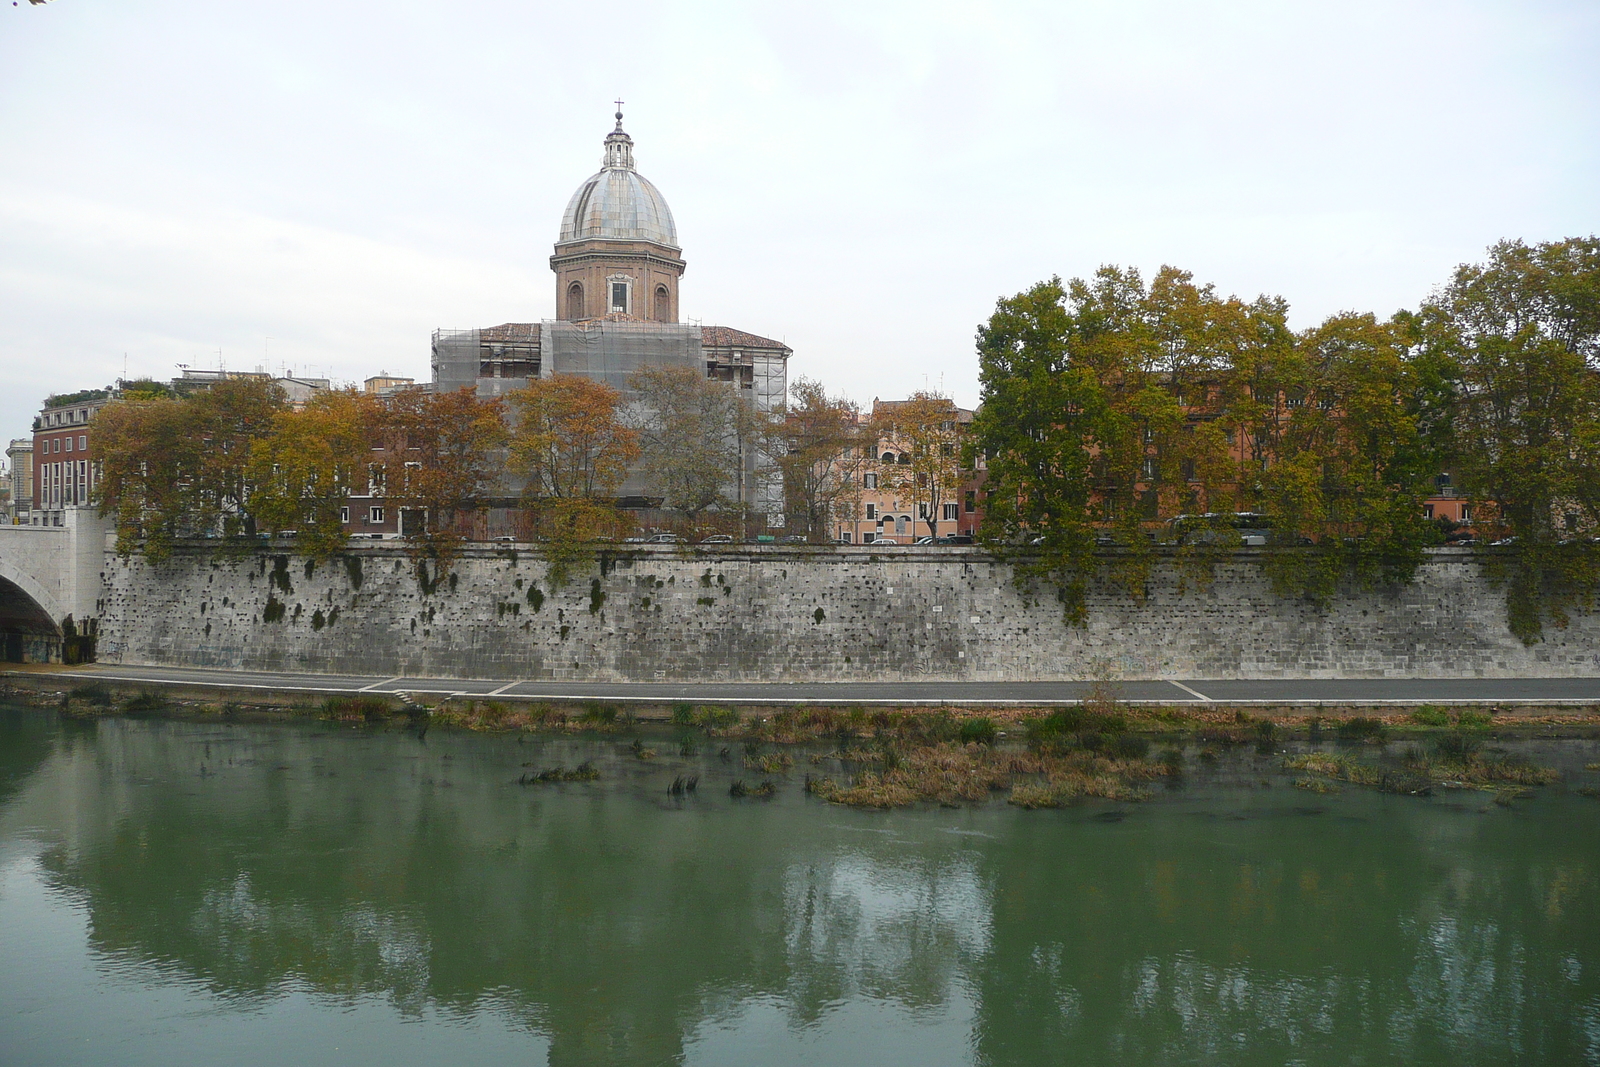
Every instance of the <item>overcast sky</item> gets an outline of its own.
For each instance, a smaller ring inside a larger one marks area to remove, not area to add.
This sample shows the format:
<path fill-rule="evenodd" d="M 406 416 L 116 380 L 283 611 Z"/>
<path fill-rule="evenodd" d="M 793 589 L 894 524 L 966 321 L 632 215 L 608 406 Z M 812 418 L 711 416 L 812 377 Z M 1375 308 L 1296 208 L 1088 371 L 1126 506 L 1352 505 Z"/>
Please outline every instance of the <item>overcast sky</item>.
<path fill-rule="evenodd" d="M 136 375 L 172 376 L 176 364 L 280 369 L 356 381 L 382 370 L 427 379 L 431 331 L 552 317 L 555 292 L 548 261 L 566 200 L 598 164 L 615 97 L 622 96 L 639 167 L 672 205 L 686 259 L 683 315 L 783 339 L 795 350 L 790 368 L 864 401 L 940 386 L 965 405 L 978 399 L 973 334 L 998 299 L 1051 275 L 1085 275 L 1104 263 L 1181 266 L 1227 293 L 1284 295 L 1300 328 L 1338 310 L 1413 307 L 1456 266 L 1504 236 L 1543 240 L 1600 231 L 1600 2 L 1324 2 L 776 3 L 198 2 L 56 0 L 0 7 L 0 437 L 23 436 L 42 396 Z"/>

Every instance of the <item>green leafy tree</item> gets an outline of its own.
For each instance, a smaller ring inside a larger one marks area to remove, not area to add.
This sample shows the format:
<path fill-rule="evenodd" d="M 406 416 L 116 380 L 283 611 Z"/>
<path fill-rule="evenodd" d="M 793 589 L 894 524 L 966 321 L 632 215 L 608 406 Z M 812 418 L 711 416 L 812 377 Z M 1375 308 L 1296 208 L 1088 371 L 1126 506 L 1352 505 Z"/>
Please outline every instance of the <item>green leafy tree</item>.
<path fill-rule="evenodd" d="M 1085 595 L 1093 569 L 1096 532 L 1092 456 L 1107 401 L 1092 368 L 1071 358 L 1071 343 L 1075 321 L 1059 279 L 1052 279 L 1013 297 L 1000 300 L 993 316 L 978 331 L 982 403 L 973 423 L 972 449 L 987 456 L 985 535 L 1016 567 L 1019 582 L 1045 581 L 1055 586 L 1067 619 L 1079 623 L 1085 618 Z"/>
<path fill-rule="evenodd" d="M 1339 314 L 1297 338 L 1292 350 L 1280 351 L 1265 388 L 1253 398 L 1254 419 L 1240 422 L 1265 446 L 1254 467 L 1255 505 L 1272 519 L 1274 532 L 1267 566 L 1280 592 L 1327 601 L 1345 579 L 1364 585 L 1409 583 L 1423 559 L 1425 546 L 1437 540 L 1437 529 L 1425 520 L 1423 504 L 1439 465 L 1421 430 L 1422 415 L 1415 401 L 1418 391 L 1406 356 L 1405 329 L 1394 323 L 1378 323 L 1371 314 Z"/>
<path fill-rule="evenodd" d="M 1449 284 L 1424 306 L 1419 322 L 1431 360 L 1452 385 L 1447 420 L 1451 468 L 1466 494 L 1491 506 L 1485 519 L 1513 539 L 1500 566 L 1507 584 L 1511 629 L 1526 642 L 1538 641 L 1546 621 L 1564 627 L 1569 607 L 1589 607 L 1600 582 L 1600 563 L 1593 545 L 1569 538 L 1572 533 L 1591 531 L 1600 519 L 1600 388 L 1595 365 L 1600 356 L 1600 239 L 1589 237 L 1532 245 L 1510 240 L 1491 247 L 1487 263 L 1461 265 Z"/>

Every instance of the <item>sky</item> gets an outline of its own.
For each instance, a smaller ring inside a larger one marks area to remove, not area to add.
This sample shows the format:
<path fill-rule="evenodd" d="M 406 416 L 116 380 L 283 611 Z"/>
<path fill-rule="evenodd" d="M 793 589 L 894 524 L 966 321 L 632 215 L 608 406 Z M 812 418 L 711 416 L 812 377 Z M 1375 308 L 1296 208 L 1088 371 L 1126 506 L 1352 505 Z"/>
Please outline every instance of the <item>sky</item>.
<path fill-rule="evenodd" d="M 0 6 L 0 438 L 24 436 L 43 396 L 191 366 L 279 370 L 356 382 L 380 371 L 428 379 L 431 331 L 553 318 L 556 298 L 548 261 L 567 199 L 597 166 L 619 96 L 639 169 L 668 199 L 688 264 L 681 295 L 683 317 L 781 339 L 795 351 L 789 368 L 865 403 L 935 388 L 970 406 L 979 399 L 974 333 L 999 299 L 1052 276 L 1086 276 L 1102 264 L 1182 267 L 1226 294 L 1284 296 L 1301 329 L 1339 311 L 1411 308 L 1498 239 L 1551 240 L 1600 231 L 1600 5 L 1591 0 L 1259 2 L 833 2 L 776 3 L 280 2 L 269 4 L 27 0 Z"/>

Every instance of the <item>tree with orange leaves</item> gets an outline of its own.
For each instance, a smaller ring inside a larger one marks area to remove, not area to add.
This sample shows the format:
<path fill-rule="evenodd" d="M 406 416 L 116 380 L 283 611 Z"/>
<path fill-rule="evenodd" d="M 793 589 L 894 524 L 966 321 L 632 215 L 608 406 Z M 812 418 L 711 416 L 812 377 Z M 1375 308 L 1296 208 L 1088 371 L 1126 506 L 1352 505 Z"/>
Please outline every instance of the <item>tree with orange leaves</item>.
<path fill-rule="evenodd" d="M 551 558 L 568 558 L 616 517 L 614 496 L 626 477 L 629 465 L 640 456 L 639 434 L 619 419 L 620 392 L 604 383 L 568 374 L 530 380 L 526 386 L 505 397 L 516 417 L 509 438 L 508 469 L 526 480 L 522 494 L 537 530 L 549 540 Z"/>
<path fill-rule="evenodd" d="M 465 538 L 461 528 L 465 519 L 488 508 L 487 498 L 497 482 L 506 435 L 502 404 L 497 400 L 479 400 L 469 388 L 446 393 L 407 391 L 393 396 L 375 427 L 382 460 L 373 464 L 373 481 L 380 483 L 389 502 L 402 516 L 402 532 L 420 561 L 431 558 L 444 570 Z"/>
<path fill-rule="evenodd" d="M 351 493 L 364 492 L 368 484 L 373 428 L 384 412 L 375 398 L 351 389 L 318 394 L 300 411 L 285 409 L 276 414 L 270 434 L 254 443 L 246 473 L 251 484 L 250 507 L 259 527 L 275 532 L 295 530 L 297 550 L 316 559 L 327 560 L 344 548 L 349 538 L 341 515 Z"/>

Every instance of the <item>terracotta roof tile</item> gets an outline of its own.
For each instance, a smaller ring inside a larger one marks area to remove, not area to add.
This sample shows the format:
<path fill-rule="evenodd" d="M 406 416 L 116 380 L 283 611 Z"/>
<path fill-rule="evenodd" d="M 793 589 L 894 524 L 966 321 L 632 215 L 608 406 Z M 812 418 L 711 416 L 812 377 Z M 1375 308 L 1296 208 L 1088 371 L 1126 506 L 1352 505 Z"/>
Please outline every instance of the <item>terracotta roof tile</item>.
<path fill-rule="evenodd" d="M 483 328 L 479 331 L 481 341 L 517 342 L 540 341 L 540 323 L 506 323 L 498 326 Z"/>
<path fill-rule="evenodd" d="M 740 347 L 780 349 L 788 352 L 788 346 L 781 342 L 724 326 L 702 326 L 702 345 L 710 347 Z"/>

